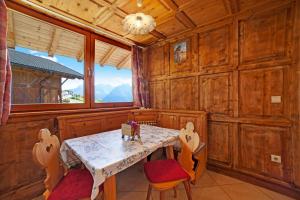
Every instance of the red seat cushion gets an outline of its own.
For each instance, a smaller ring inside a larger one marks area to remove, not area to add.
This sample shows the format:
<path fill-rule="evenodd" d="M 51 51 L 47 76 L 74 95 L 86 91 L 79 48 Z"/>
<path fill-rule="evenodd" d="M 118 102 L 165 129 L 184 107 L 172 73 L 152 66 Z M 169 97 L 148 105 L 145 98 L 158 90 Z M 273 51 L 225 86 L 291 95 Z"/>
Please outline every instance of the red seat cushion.
<path fill-rule="evenodd" d="M 90 197 L 91 195 L 93 184 L 93 179 L 89 171 L 85 169 L 73 169 L 68 172 L 57 185 L 52 192 L 49 197 L 48 200 L 78 200 L 78 199 Z M 100 191 L 103 189 L 101 185 L 100 190 Z"/>
<path fill-rule="evenodd" d="M 188 174 L 187 174 L 176 160 L 158 160 L 154 161 L 148 162 L 144 164 L 144 170 L 147 177 L 150 182 L 155 183 L 160 183 L 184 179 L 188 179 L 190 178 Z"/>

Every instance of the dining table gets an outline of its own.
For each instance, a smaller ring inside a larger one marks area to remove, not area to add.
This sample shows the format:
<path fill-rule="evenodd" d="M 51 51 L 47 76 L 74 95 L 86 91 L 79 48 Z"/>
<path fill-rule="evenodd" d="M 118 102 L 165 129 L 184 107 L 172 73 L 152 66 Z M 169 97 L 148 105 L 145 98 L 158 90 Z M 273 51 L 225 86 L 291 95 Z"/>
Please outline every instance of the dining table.
<path fill-rule="evenodd" d="M 93 178 L 93 186 L 91 195 L 91 199 L 94 200 L 99 193 L 99 186 L 103 184 L 104 200 L 117 200 L 116 183 L 116 174 L 124 170 L 138 162 L 145 159 L 149 155 L 158 149 L 166 146 L 166 154 L 168 159 L 174 159 L 173 146 L 179 141 L 179 130 L 177 130 L 148 125 L 140 125 L 140 138 L 136 138 L 132 140 L 128 137 L 122 138 L 122 130 L 120 129 L 103 132 L 65 140 L 62 144 L 60 150 L 61 158 L 66 165 L 70 167 L 82 163 L 90 172 Z"/>

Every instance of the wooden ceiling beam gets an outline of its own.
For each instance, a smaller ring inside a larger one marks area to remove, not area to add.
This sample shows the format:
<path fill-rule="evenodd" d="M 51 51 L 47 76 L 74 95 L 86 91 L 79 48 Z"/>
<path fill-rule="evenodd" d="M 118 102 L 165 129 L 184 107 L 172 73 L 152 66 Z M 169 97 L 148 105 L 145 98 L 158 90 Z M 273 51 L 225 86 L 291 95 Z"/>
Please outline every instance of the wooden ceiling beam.
<path fill-rule="evenodd" d="M 174 1 L 170 0 L 160 0 L 160 1 L 163 5 L 169 9 L 174 11 L 175 12 L 175 16 L 178 21 L 182 23 L 185 27 L 189 28 L 193 28 L 196 27 L 195 23 L 186 15 L 184 11 L 180 10 L 179 11 L 179 7 Z"/>
<path fill-rule="evenodd" d="M 176 12 L 177 12 L 178 6 L 176 3 L 171 0 L 160 0 L 161 3 L 167 8 Z"/>
<path fill-rule="evenodd" d="M 84 56 L 84 50 L 82 49 L 80 49 L 77 54 L 76 57 L 77 61 L 80 62 L 83 60 Z"/>
<path fill-rule="evenodd" d="M 53 57 L 57 48 L 59 43 L 59 39 L 62 32 L 62 30 L 57 28 L 55 28 L 52 36 L 51 42 L 48 49 L 48 55 L 52 57 Z"/>
<path fill-rule="evenodd" d="M 119 69 L 127 63 L 131 56 L 131 54 L 128 54 L 127 56 L 118 63 L 116 67 Z"/>
<path fill-rule="evenodd" d="M 121 16 L 121 17 L 125 17 L 127 14 L 127 13 L 117 7 L 121 7 L 127 3 L 127 1 L 123 2 L 125 1 L 116 0 L 112 3 L 107 2 L 102 0 L 95 0 L 97 1 L 93 1 L 99 5 L 103 6 L 97 14 L 93 22 L 94 25 L 100 25 L 107 21 L 109 19 L 115 14 Z"/>
<path fill-rule="evenodd" d="M 98 11 L 95 16 L 97 17 L 94 17 L 93 24 L 96 25 L 100 22 L 99 21 L 102 17 L 108 8 L 104 6 L 102 7 L 98 10 Z"/>
<path fill-rule="evenodd" d="M 156 30 L 154 30 L 150 32 L 150 34 L 157 38 L 162 39 L 166 39 L 167 37 L 163 34 Z"/>
<path fill-rule="evenodd" d="M 109 50 L 100 61 L 99 64 L 100 62 L 100 66 L 104 66 L 104 65 L 110 58 L 114 52 L 117 48 L 116 46 L 111 46 L 111 48 Z"/>
<path fill-rule="evenodd" d="M 182 24 L 188 28 L 195 28 L 196 26 L 194 22 L 183 12 L 185 11 L 180 11 L 175 14 L 177 20 L 181 22 Z"/>
<path fill-rule="evenodd" d="M 9 19 L 7 33 L 8 33 L 8 47 L 11 48 L 15 48 L 16 44 L 15 37 L 15 28 L 14 13 L 11 11 L 9 11 L 8 14 L 8 19 Z"/>

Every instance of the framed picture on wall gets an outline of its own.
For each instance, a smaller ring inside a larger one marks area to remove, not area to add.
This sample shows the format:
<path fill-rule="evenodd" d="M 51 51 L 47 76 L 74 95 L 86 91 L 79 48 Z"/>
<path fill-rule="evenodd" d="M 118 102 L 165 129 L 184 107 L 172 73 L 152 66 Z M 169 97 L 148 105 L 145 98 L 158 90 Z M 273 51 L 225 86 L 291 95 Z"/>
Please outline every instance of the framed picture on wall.
<path fill-rule="evenodd" d="M 175 41 L 176 42 L 171 43 L 170 48 L 170 73 L 172 74 L 176 73 L 187 72 L 191 71 L 193 67 L 192 63 L 191 48 L 191 40 L 193 40 L 189 37 L 190 38 L 187 38 Z"/>
<path fill-rule="evenodd" d="M 186 61 L 187 59 L 187 41 L 185 41 L 187 40 L 176 43 L 175 44 L 173 48 L 174 54 L 174 63 L 176 64 L 180 64 Z"/>

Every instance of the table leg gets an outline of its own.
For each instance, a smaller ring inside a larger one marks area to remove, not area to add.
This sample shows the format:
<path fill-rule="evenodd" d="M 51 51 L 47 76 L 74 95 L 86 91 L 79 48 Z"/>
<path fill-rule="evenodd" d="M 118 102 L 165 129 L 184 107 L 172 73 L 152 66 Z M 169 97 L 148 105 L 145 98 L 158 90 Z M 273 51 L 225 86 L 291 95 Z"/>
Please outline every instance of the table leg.
<path fill-rule="evenodd" d="M 117 199 L 116 195 L 117 197 L 116 190 L 116 179 L 115 175 L 114 175 L 110 177 L 105 180 L 104 185 L 104 200 L 115 200 Z"/>
<path fill-rule="evenodd" d="M 168 146 L 167 145 L 166 150 L 167 159 L 174 159 L 174 155 L 173 146 Z"/>

